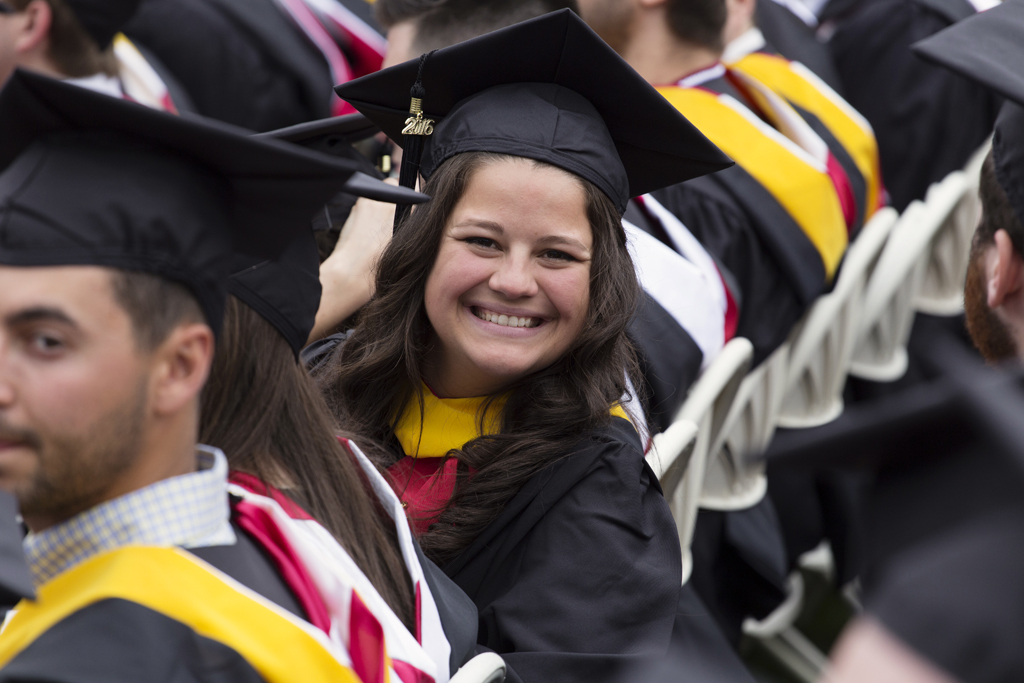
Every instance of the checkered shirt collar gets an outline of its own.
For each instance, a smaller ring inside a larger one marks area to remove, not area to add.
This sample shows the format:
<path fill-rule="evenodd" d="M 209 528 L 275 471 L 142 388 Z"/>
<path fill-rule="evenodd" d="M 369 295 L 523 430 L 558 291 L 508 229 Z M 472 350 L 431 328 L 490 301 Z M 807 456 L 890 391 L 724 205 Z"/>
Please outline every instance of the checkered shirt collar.
<path fill-rule="evenodd" d="M 41 585 L 65 571 L 101 553 L 130 545 L 197 547 L 234 544 L 235 536 L 231 526 L 227 484 L 228 465 L 224 454 L 218 449 L 199 444 L 197 448 L 197 471 L 163 480 L 96 506 L 64 522 L 37 533 L 29 533 L 24 542 L 26 555 L 36 586 Z"/>

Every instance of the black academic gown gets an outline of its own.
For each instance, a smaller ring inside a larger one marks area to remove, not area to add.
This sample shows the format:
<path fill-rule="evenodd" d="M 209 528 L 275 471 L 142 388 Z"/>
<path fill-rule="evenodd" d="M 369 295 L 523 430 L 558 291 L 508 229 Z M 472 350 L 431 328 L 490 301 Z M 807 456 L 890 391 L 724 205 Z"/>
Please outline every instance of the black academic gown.
<path fill-rule="evenodd" d="M 973 7 L 965 0 L 863 0 L 854 3 L 836 0 L 825 8 L 822 18 L 836 29 L 828 42 L 848 101 L 871 123 L 878 141 L 883 179 L 896 209 L 902 211 L 913 199 L 923 199 L 929 185 L 963 166 L 991 132 L 998 109 L 998 99 L 981 86 L 913 55 L 909 46 L 974 13 Z"/>
<path fill-rule="evenodd" d="M 681 592 L 681 556 L 674 523 L 655 476 L 643 459 L 635 429 L 624 419 L 613 417 L 612 424 L 585 439 L 575 451 L 532 477 L 481 535 L 443 570 L 475 601 L 480 613 L 479 644 L 500 654 L 512 668 L 511 680 L 555 682 L 616 680 L 630 665 L 668 653 L 678 616 L 691 617 L 693 604 Z M 716 654 L 694 648 L 692 654 L 729 681 L 728 669 L 717 666 Z M 699 633 L 709 627 L 714 638 L 714 625 L 706 621 L 688 625 Z"/>
<path fill-rule="evenodd" d="M 749 339 L 754 347 L 754 365 L 759 364 L 785 341 L 793 327 L 823 287 L 824 273 L 820 258 L 811 243 L 774 198 L 742 168 L 735 166 L 729 169 L 655 192 L 654 197 L 684 223 L 694 236 L 715 259 L 727 269 L 736 285 L 735 295 L 739 312 L 736 336 Z M 820 271 L 805 278 L 805 269 Z"/>
<path fill-rule="evenodd" d="M 785 6 L 773 0 L 758 0 L 755 10 L 755 23 L 764 35 L 769 51 L 781 55 L 791 61 L 799 62 L 808 68 L 837 92 L 842 94 L 842 85 L 831 54 L 827 46 L 818 40 L 814 30 Z"/>
<path fill-rule="evenodd" d="M 636 388 L 642 397 L 645 414 L 648 420 L 657 431 L 663 431 L 669 427 L 686 397 L 689 388 L 699 375 L 703 359 L 703 353 L 692 338 L 660 304 L 645 292 L 629 328 L 629 334 L 637 350 L 645 386 Z"/>
<path fill-rule="evenodd" d="M 156 55 L 187 91 L 197 113 L 259 132 L 271 130 L 329 116 L 333 81 L 326 61 L 318 50 L 272 0 L 145 0 L 124 31 L 130 38 Z"/>
<path fill-rule="evenodd" d="M 241 654 L 229 646 L 200 635 L 186 624 L 134 602 L 109 598 L 86 607 L 57 623 L 0 669 L 0 683 L 46 680 L 51 683 L 131 683 L 154 680 L 178 683 L 261 683 L 264 679 Z M 276 605 L 303 619 L 308 618 L 266 551 L 237 525 L 233 525 L 237 541 L 234 545 L 195 548 L 188 551 Z M 455 670 L 476 654 L 476 611 L 471 601 L 433 564 L 420 554 L 425 577 L 437 604 L 443 628 L 452 648 L 450 664 Z"/>

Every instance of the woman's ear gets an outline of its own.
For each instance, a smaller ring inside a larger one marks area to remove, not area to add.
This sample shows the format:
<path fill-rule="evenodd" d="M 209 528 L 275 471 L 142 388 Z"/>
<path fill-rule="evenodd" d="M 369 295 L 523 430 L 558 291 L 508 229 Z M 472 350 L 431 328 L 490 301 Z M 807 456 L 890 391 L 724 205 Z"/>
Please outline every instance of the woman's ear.
<path fill-rule="evenodd" d="M 154 353 L 153 364 L 152 406 L 155 414 L 165 416 L 177 413 L 198 398 L 208 377 L 213 358 L 215 343 L 213 332 L 206 323 L 188 323 L 176 327 Z"/>
<path fill-rule="evenodd" d="M 1024 288 L 1024 260 L 1016 250 L 1010 237 L 1005 230 L 997 230 L 994 236 L 994 246 L 989 248 L 989 253 L 985 256 L 986 264 L 985 272 L 986 278 L 987 302 L 990 309 L 996 309 L 1004 305 L 1011 299 L 1015 298 Z"/>

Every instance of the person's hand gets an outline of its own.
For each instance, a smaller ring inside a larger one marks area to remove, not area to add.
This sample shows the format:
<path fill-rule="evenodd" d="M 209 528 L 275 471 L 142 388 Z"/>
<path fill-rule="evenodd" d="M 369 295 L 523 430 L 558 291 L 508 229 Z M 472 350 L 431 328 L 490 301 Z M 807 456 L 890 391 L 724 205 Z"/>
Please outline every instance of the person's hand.
<path fill-rule="evenodd" d="M 334 251 L 320 266 L 320 279 L 323 291 L 313 330 L 308 341 L 314 341 L 330 334 L 347 318 L 369 301 L 373 293 L 373 269 L 392 235 L 395 210 L 395 205 L 363 198 L 359 198 L 342 229 Z M 397 179 L 388 179 L 383 181 L 397 186 Z"/>

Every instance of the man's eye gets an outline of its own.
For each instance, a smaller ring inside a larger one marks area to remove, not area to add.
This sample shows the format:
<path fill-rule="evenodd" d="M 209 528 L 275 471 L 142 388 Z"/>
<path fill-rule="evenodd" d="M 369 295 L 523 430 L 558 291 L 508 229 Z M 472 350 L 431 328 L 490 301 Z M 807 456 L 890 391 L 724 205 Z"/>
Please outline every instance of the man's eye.
<path fill-rule="evenodd" d="M 64 347 L 63 341 L 52 335 L 46 334 L 37 334 L 32 336 L 32 346 L 37 350 L 46 353 L 51 353 Z"/>

